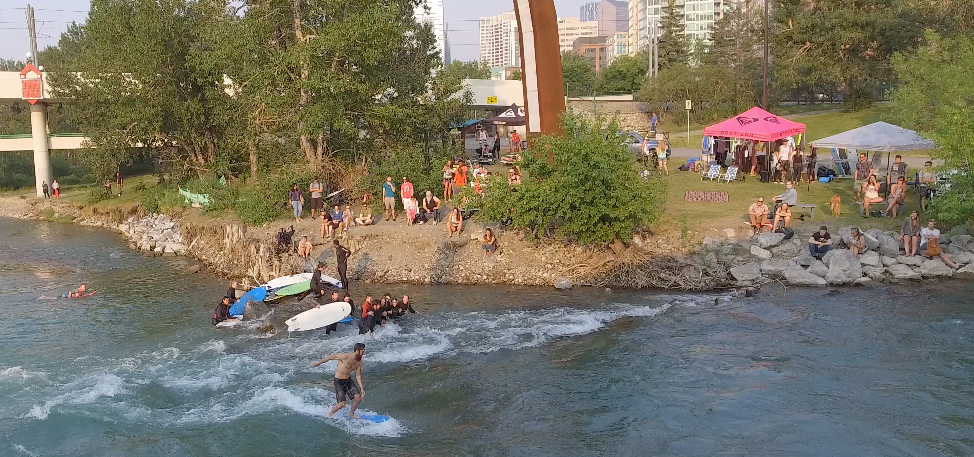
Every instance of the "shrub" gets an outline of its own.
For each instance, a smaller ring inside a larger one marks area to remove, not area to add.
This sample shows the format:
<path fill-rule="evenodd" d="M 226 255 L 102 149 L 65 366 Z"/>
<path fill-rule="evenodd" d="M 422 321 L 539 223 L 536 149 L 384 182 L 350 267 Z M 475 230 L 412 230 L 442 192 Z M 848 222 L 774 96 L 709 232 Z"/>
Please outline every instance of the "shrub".
<path fill-rule="evenodd" d="M 614 121 L 606 123 L 604 119 L 588 120 L 568 113 L 563 119 L 564 135 L 543 136 L 536 140 L 533 148 L 522 154 L 523 169 L 527 172 L 521 184 L 512 188 L 504 182 L 492 183 L 482 203 L 482 218 L 491 221 L 504 221 L 510 218 L 514 227 L 527 229 L 535 237 L 552 237 L 586 244 L 611 242 L 617 239 L 629 242 L 635 229 L 655 222 L 660 215 L 665 192 L 665 183 L 656 176 L 641 178 L 636 163 L 617 138 L 618 124 Z M 549 151 L 554 155 L 554 165 L 548 165 L 547 156 Z"/>
<path fill-rule="evenodd" d="M 306 194 L 306 188 L 313 179 L 312 173 L 307 171 L 286 170 L 281 173 L 260 178 L 257 182 L 240 191 L 234 208 L 239 217 L 248 224 L 259 225 L 276 219 L 286 215 L 288 193 L 292 184 L 297 183 L 303 194 Z M 311 196 L 305 195 L 306 205 Z"/>
<path fill-rule="evenodd" d="M 437 148 L 424 152 L 418 145 L 408 147 L 397 147 L 384 156 L 376 159 L 369 168 L 369 174 L 360 179 L 356 188 L 358 197 L 363 192 L 370 192 L 381 200 L 381 189 L 386 177 L 391 177 L 398 187 L 404 175 L 413 183 L 415 197 L 420 200 L 425 191 L 429 190 L 436 194 L 441 193 L 442 185 L 442 167 L 450 157 L 447 150 Z"/>
<path fill-rule="evenodd" d="M 104 187 L 97 185 L 93 185 L 88 187 L 88 192 L 86 198 L 86 203 L 90 205 L 113 197 L 107 193 Z"/>

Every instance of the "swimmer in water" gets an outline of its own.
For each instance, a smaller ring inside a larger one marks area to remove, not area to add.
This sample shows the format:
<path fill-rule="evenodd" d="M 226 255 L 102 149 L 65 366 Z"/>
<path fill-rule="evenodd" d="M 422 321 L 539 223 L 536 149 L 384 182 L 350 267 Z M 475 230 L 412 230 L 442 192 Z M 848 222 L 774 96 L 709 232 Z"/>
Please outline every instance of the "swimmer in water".
<path fill-rule="evenodd" d="M 62 298 L 76 298 L 80 297 L 87 291 L 86 284 L 82 283 L 78 288 L 74 290 L 62 295 Z"/>

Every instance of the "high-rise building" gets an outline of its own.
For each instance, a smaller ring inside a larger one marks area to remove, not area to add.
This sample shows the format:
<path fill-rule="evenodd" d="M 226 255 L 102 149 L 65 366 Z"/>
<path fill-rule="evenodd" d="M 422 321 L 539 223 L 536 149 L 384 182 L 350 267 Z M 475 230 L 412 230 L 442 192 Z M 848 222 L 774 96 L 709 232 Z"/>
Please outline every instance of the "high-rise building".
<path fill-rule="evenodd" d="M 576 17 L 568 17 L 570 18 L 559 19 L 558 24 L 559 42 L 561 52 L 572 51 L 575 40 L 581 37 L 591 37 L 598 36 L 598 22 L 594 21 L 588 21 L 582 22 Z"/>
<path fill-rule="evenodd" d="M 516 17 L 514 12 L 507 12 L 497 16 L 480 18 L 480 61 L 490 66 L 520 66 L 520 53 L 518 31 Z"/>
<path fill-rule="evenodd" d="M 599 4 L 599 2 L 592 2 L 584 4 L 580 7 L 580 12 L 579 19 L 582 21 L 596 21 Z"/>
<path fill-rule="evenodd" d="M 628 31 L 628 2 L 617 0 L 601 0 L 601 1 L 584 4 L 580 9 L 580 13 L 579 20 L 583 22 L 597 21 L 599 25 L 598 34 L 607 36 L 620 31 Z"/>
<path fill-rule="evenodd" d="M 750 7 L 754 0 L 677 0 L 675 4 L 676 14 L 683 16 L 684 26 L 684 32 L 691 41 L 709 41 L 714 23 L 722 16 L 724 10 L 738 5 Z M 634 53 L 649 46 L 652 36 L 656 36 L 660 33 L 659 24 L 668 7 L 668 0 L 629 0 L 628 10 L 629 32 L 629 52 Z"/>
<path fill-rule="evenodd" d="M 610 35 L 606 38 L 605 65 L 610 65 L 617 56 L 625 55 L 629 54 L 628 47 L 628 33 L 624 31 Z"/>
<path fill-rule="evenodd" d="M 418 22 L 428 22 L 431 26 L 436 40 L 436 44 L 445 65 L 451 63 L 447 27 L 443 7 L 443 0 L 423 0 L 415 9 L 414 14 Z"/>

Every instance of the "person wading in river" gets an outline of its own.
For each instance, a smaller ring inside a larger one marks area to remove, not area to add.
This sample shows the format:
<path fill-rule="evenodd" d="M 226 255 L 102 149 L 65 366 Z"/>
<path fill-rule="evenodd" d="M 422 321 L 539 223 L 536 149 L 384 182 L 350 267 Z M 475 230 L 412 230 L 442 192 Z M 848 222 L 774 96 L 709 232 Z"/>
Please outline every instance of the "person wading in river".
<path fill-rule="evenodd" d="M 347 260 L 351 253 L 351 251 L 341 245 L 337 238 L 333 243 L 336 254 L 337 267 L 343 289 L 348 290 L 349 288 L 347 273 Z"/>
<path fill-rule="evenodd" d="M 347 399 L 350 395 L 354 399 L 349 413 L 349 417 L 358 419 L 359 417 L 354 414 L 360 403 L 365 396 L 365 391 L 362 379 L 362 361 L 365 351 L 365 345 L 361 343 L 355 343 L 352 353 L 333 354 L 312 364 L 315 367 L 332 360 L 338 361 L 338 366 L 334 378 L 334 384 L 336 391 L 336 403 L 327 416 L 332 417 L 336 412 L 345 407 Z M 352 382 L 351 375 L 352 370 L 356 373 L 356 380 Z"/>

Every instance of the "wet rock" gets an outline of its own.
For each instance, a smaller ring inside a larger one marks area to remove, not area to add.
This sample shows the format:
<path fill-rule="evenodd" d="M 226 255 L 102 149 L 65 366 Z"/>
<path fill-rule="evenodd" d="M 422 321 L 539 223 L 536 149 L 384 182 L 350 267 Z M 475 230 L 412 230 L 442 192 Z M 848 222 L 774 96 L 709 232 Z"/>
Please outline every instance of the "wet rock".
<path fill-rule="evenodd" d="M 881 264 L 881 258 L 879 254 L 875 252 L 870 251 L 864 253 L 859 256 L 860 263 L 864 266 L 875 267 L 879 267 Z"/>
<path fill-rule="evenodd" d="M 563 290 L 572 289 L 573 285 L 572 281 L 566 278 L 562 277 L 557 277 L 554 282 L 554 287 L 558 289 Z"/>
<path fill-rule="evenodd" d="M 924 258 L 920 256 L 905 256 L 901 255 L 896 257 L 896 259 L 899 263 L 904 265 L 918 267 L 924 262 Z"/>
<path fill-rule="evenodd" d="M 884 267 L 888 267 L 895 264 L 899 263 L 896 258 L 888 256 L 882 256 L 881 258 L 881 262 Z"/>
<path fill-rule="evenodd" d="M 974 239 L 971 235 L 963 234 L 953 235 L 951 237 L 952 242 L 951 245 L 961 249 L 971 250 L 971 244 Z"/>
<path fill-rule="evenodd" d="M 766 249 L 777 246 L 784 240 L 785 235 L 780 233 L 762 233 L 757 236 L 755 240 L 758 246 L 762 248 Z"/>
<path fill-rule="evenodd" d="M 922 277 L 928 278 L 937 277 L 950 277 L 953 275 L 954 271 L 938 258 L 934 258 L 925 261 L 918 269 L 918 271 Z"/>
<path fill-rule="evenodd" d="M 870 287 L 874 285 L 875 281 L 868 277 L 863 277 L 856 279 L 853 283 L 854 286 Z"/>
<path fill-rule="evenodd" d="M 193 265 L 189 267 L 186 269 L 186 273 L 192 274 L 199 273 L 202 269 L 201 265 L 196 264 L 198 265 Z"/>
<path fill-rule="evenodd" d="M 767 250 L 755 245 L 750 247 L 750 253 L 754 256 L 765 260 L 773 258 L 773 256 L 771 252 Z"/>
<path fill-rule="evenodd" d="M 900 263 L 891 266 L 887 268 L 887 272 L 895 279 L 900 280 L 917 280 L 921 279 L 921 276 L 911 268 L 904 264 Z"/>
<path fill-rule="evenodd" d="M 245 304 L 244 317 L 244 321 L 258 320 L 262 319 L 270 310 L 268 306 L 262 301 L 250 301 Z"/>
<path fill-rule="evenodd" d="M 970 264 L 958 270 L 954 273 L 953 277 L 961 279 L 974 279 L 974 264 Z"/>
<path fill-rule="evenodd" d="M 760 267 L 761 273 L 765 276 L 774 279 L 782 279 L 784 271 L 790 268 L 800 268 L 797 263 L 789 259 L 770 259 L 761 262 Z"/>
<path fill-rule="evenodd" d="M 731 268 L 730 273 L 733 278 L 738 281 L 745 282 L 755 281 L 761 277 L 761 268 L 759 263 L 750 263 Z"/>
<path fill-rule="evenodd" d="M 829 269 L 825 277 L 828 282 L 833 285 L 850 284 L 862 276 L 862 267 L 857 256 L 848 250 L 832 250 L 827 253 L 825 257 L 825 262 Z"/>
<path fill-rule="evenodd" d="M 803 250 L 798 256 L 793 259 L 797 263 L 804 267 L 808 267 L 818 260 L 814 257 L 807 251 Z"/>
<path fill-rule="evenodd" d="M 974 262 L 974 254 L 968 253 L 958 253 L 958 254 L 950 256 L 951 260 L 952 260 L 959 265 L 965 265 Z"/>
<path fill-rule="evenodd" d="M 810 273 L 823 278 L 827 275 L 828 271 L 828 267 L 821 261 L 816 259 L 808 267 L 807 271 Z"/>
<path fill-rule="evenodd" d="M 788 283 L 789 285 L 798 286 L 816 286 L 820 287 L 825 286 L 828 284 L 826 280 L 801 268 L 801 267 L 796 266 L 786 269 L 783 273 L 784 278 Z"/>

